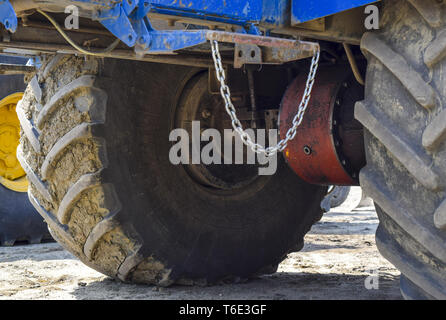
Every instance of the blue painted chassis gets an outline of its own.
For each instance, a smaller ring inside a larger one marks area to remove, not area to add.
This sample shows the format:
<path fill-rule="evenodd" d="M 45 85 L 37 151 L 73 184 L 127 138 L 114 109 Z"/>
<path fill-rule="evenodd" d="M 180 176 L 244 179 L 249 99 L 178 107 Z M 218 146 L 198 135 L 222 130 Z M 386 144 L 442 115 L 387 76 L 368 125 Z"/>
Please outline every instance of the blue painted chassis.
<path fill-rule="evenodd" d="M 167 53 L 201 44 L 207 42 L 206 30 L 188 30 L 162 31 L 153 29 L 146 14 L 158 14 L 174 18 L 179 17 L 232 25 L 237 28 L 237 32 L 255 35 L 269 35 L 269 29 L 286 26 L 291 23 L 293 25 L 309 21 L 368 4 L 377 1 L 363 0 L 220 0 L 123 0 L 119 1 L 101 0 L 73 0 L 65 2 L 90 8 L 92 19 L 97 20 L 120 40 L 130 47 L 134 47 L 140 53 Z M 0 0 L 0 21 L 10 32 L 15 32 L 17 25 L 17 18 L 13 8 L 8 0 Z"/>

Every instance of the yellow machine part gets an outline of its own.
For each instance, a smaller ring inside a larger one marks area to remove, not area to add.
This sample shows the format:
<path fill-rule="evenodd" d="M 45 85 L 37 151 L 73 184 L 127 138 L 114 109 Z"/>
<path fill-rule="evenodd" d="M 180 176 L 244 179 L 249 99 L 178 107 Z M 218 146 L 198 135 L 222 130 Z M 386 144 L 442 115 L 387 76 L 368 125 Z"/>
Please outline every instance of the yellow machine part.
<path fill-rule="evenodd" d="M 23 97 L 23 93 L 15 93 L 6 97 L 0 101 L 0 184 L 11 190 L 18 192 L 26 192 L 28 188 L 28 182 L 26 175 L 19 162 L 16 156 L 16 151 L 19 144 L 20 134 L 20 124 L 16 112 L 16 107 L 18 103 Z"/>

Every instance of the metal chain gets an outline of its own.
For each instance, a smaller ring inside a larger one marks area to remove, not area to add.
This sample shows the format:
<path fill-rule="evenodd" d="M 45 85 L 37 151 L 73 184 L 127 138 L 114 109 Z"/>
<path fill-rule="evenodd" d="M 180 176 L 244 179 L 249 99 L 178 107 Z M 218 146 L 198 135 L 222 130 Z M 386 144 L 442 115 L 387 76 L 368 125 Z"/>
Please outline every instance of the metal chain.
<path fill-rule="evenodd" d="M 211 41 L 212 53 L 216 71 L 216 76 L 221 85 L 220 91 L 225 103 L 225 108 L 230 117 L 231 117 L 233 129 L 239 134 L 241 139 L 244 144 L 251 148 L 252 151 L 259 154 L 264 154 L 268 157 L 273 156 L 279 151 L 281 152 L 286 148 L 289 141 L 295 138 L 297 131 L 296 131 L 302 121 L 309 102 L 318 66 L 320 55 L 320 48 L 318 47 L 313 56 L 310 70 L 306 84 L 305 90 L 296 115 L 293 120 L 293 126 L 287 131 L 285 139 L 281 140 L 276 146 L 266 148 L 254 142 L 246 131 L 245 132 L 242 125 L 236 114 L 236 110 L 231 100 L 231 95 L 229 87 L 226 84 L 226 75 L 223 66 L 218 43 L 216 40 Z"/>

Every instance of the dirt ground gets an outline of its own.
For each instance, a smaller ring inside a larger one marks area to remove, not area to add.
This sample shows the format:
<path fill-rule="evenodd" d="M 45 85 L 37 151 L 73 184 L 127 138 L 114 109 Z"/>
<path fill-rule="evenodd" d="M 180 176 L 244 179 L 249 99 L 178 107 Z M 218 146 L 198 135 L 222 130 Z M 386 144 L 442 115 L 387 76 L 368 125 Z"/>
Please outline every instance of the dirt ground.
<path fill-rule="evenodd" d="M 385 300 L 402 299 L 399 289 L 399 273 L 391 264 L 381 257 L 375 245 L 374 235 L 378 222 L 373 206 L 351 211 L 351 200 L 325 214 L 322 220 L 314 226 L 306 238 L 306 245 L 301 252 L 292 254 L 281 264 L 277 273 L 250 280 L 243 283 L 203 287 L 172 286 L 167 289 L 141 285 L 124 284 L 109 278 L 85 266 L 56 243 L 0 248 L 0 299 L 179 299 L 183 300 L 196 299 L 274 299 L 380 299 Z"/>

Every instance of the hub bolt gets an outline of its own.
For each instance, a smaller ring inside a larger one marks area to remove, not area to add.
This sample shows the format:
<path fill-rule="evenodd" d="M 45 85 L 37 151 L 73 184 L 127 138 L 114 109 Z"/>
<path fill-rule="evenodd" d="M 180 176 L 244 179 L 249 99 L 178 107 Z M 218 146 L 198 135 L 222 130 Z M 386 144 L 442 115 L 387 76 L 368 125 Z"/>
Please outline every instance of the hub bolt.
<path fill-rule="evenodd" d="M 211 113 L 208 109 L 204 109 L 206 110 L 203 110 L 201 116 L 202 114 L 202 118 L 207 119 L 210 117 L 211 117 L 212 114 Z"/>

